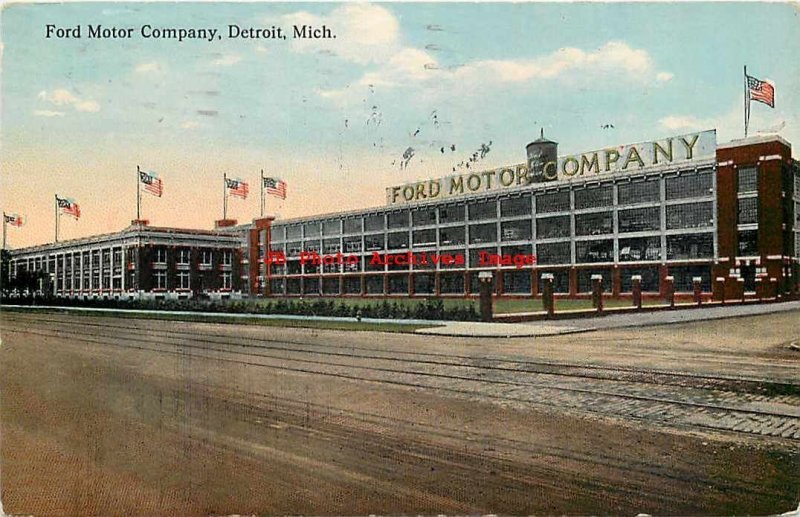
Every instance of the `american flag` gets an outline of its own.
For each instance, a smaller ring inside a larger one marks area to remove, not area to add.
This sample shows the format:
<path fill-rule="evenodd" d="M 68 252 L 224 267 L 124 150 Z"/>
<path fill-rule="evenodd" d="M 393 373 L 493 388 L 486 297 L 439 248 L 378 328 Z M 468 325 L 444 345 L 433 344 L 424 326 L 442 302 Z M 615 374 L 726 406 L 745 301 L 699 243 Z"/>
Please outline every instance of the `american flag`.
<path fill-rule="evenodd" d="M 286 182 L 278 178 L 264 177 L 263 180 L 263 185 L 267 193 L 271 195 L 285 199 L 287 192 L 287 186 Z"/>
<path fill-rule="evenodd" d="M 56 195 L 58 206 L 62 211 L 62 213 L 69 215 L 77 219 L 81 216 L 81 211 L 79 206 L 73 199 L 69 198 L 60 198 Z"/>
<path fill-rule="evenodd" d="M 748 75 L 747 78 L 747 82 L 750 99 L 764 103 L 773 108 L 774 108 L 774 86 L 767 81 L 763 81 Z"/>
<path fill-rule="evenodd" d="M 158 197 L 161 197 L 163 193 L 163 182 L 155 173 L 142 171 L 139 171 L 140 181 L 144 186 L 144 190 Z"/>
<path fill-rule="evenodd" d="M 24 223 L 24 217 L 18 214 L 8 214 L 4 213 L 4 222 L 9 224 L 13 226 L 21 227 Z"/>
<path fill-rule="evenodd" d="M 226 185 L 229 190 L 231 195 L 242 198 L 242 199 L 246 199 L 249 192 L 249 187 L 247 183 L 240 179 L 232 179 L 226 178 Z"/>

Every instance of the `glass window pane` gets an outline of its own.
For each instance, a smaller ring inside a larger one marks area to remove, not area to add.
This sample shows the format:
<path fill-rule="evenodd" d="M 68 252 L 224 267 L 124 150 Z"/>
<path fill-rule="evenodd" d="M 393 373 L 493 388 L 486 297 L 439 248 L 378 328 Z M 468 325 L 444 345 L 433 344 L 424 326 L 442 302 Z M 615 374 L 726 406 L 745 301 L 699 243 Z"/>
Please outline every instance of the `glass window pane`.
<path fill-rule="evenodd" d="M 666 219 L 667 229 L 693 228 L 708 227 L 713 225 L 713 202 L 707 202 L 705 203 L 694 203 L 666 206 Z"/>
<path fill-rule="evenodd" d="M 602 213 L 579 214 L 575 216 L 576 235 L 597 235 L 613 233 L 613 216 L 611 212 L 600 212 Z"/>
<path fill-rule="evenodd" d="M 560 192 L 556 192 L 537 195 L 536 200 L 536 209 L 537 213 L 546 213 L 568 211 L 570 210 L 570 195 L 568 191 L 562 191 Z"/>
<path fill-rule="evenodd" d="M 656 202 L 660 200 L 660 188 L 658 180 L 650 180 L 646 181 L 636 181 L 619 183 L 617 187 L 618 189 L 618 202 L 620 205 L 627 204 L 631 204 L 647 202 Z"/>
<path fill-rule="evenodd" d="M 506 199 L 501 199 L 501 217 L 507 217 L 531 215 L 531 195 L 526 195 L 521 197 Z"/>
<path fill-rule="evenodd" d="M 618 217 L 619 233 L 625 233 L 647 231 L 656 231 L 660 229 L 660 211 L 658 207 L 645 208 L 624 210 L 618 211 Z"/>
<path fill-rule="evenodd" d="M 612 185 L 607 186 L 575 190 L 575 210 L 592 208 L 609 207 L 613 206 L 613 194 Z"/>
<path fill-rule="evenodd" d="M 712 195 L 712 175 L 709 173 L 685 173 L 678 176 L 669 177 L 665 179 L 666 197 L 667 200 L 680 199 L 698 197 L 706 197 Z"/>
<path fill-rule="evenodd" d="M 559 216 L 536 219 L 537 229 L 537 239 L 542 239 L 566 237 L 570 237 L 570 216 Z"/>

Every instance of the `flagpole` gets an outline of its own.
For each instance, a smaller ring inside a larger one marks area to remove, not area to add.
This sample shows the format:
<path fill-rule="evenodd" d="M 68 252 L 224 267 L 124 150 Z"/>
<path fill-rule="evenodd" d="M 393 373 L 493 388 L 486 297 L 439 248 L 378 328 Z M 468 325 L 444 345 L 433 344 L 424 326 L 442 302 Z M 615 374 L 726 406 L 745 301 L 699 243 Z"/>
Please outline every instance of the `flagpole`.
<path fill-rule="evenodd" d="M 746 69 L 746 65 L 744 65 L 744 135 L 746 139 L 748 134 L 749 116 L 750 98 L 748 87 L 747 73 Z"/>
<path fill-rule="evenodd" d="M 58 201 L 57 194 L 54 194 L 55 202 L 55 240 L 56 244 L 58 242 L 59 230 L 59 220 L 58 205 Z"/>
<path fill-rule="evenodd" d="M 3 212 L 3 242 L 2 249 L 6 251 L 6 243 L 7 221 L 5 212 Z"/>
<path fill-rule="evenodd" d="M 227 220 L 227 175 L 228 174 L 224 173 L 223 184 L 223 220 Z"/>
<path fill-rule="evenodd" d="M 141 198 L 140 191 L 140 181 L 141 183 L 140 174 L 140 168 L 137 164 L 136 180 L 137 208 L 137 215 L 136 219 L 138 225 L 141 220 L 140 209 Z"/>
<path fill-rule="evenodd" d="M 265 214 L 265 208 L 264 185 L 264 178 L 263 169 L 261 169 L 260 191 L 261 199 L 260 198 L 261 204 L 261 218 L 263 218 Z"/>

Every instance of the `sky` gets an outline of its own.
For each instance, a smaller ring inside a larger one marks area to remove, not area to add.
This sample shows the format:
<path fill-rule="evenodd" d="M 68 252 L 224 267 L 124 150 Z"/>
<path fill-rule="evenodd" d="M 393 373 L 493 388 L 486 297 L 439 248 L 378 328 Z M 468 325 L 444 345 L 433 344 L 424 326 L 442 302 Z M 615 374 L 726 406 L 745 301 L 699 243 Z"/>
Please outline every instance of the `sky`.
<path fill-rule="evenodd" d="M 776 108 L 753 103 L 750 134 L 777 134 L 800 145 L 800 68 L 800 11 L 795 3 L 708 3 L 126 3 L 6 4 L 0 13 L 2 92 L 0 115 L 0 198 L 4 212 L 24 214 L 27 225 L 7 230 L 11 248 L 53 241 L 54 194 L 74 199 L 81 207 L 81 219 L 61 218 L 61 240 L 123 230 L 136 215 L 136 166 L 158 173 L 165 186 L 161 199 L 142 193 L 142 215 L 154 225 L 209 229 L 222 216 L 223 174 L 250 182 L 249 199 L 229 199 L 229 216 L 244 223 L 259 215 L 259 171 L 287 181 L 288 199 L 267 198 L 267 212 L 285 218 L 384 205 L 385 187 L 464 171 L 469 157 L 483 145 L 489 148 L 471 171 L 525 162 L 525 145 L 540 134 L 559 142 L 559 155 L 716 128 L 720 143 L 743 137 L 743 64 L 751 75 L 775 82 Z M 140 31 L 145 24 L 155 28 L 215 28 L 222 37 L 212 41 L 145 38 Z M 229 25 L 258 28 L 282 27 L 287 40 L 227 38 Z M 293 25 L 329 26 L 336 39 L 292 39 Z M 89 39 L 88 25 L 134 29 L 130 39 Z M 81 39 L 46 37 L 47 24 L 65 28 L 81 27 Z"/>

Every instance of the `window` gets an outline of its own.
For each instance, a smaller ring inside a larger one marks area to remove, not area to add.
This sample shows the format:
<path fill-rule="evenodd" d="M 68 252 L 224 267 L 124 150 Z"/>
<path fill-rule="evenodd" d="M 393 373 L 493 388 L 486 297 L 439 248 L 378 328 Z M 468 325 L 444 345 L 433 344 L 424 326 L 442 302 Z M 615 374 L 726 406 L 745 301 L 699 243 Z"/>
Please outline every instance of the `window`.
<path fill-rule="evenodd" d="M 463 222 L 465 217 L 465 205 L 450 205 L 439 208 L 439 220 L 440 224 L 443 224 L 457 222 Z"/>
<path fill-rule="evenodd" d="M 311 222 L 303 225 L 304 233 L 304 238 L 315 237 L 320 237 L 320 224 L 317 222 Z"/>
<path fill-rule="evenodd" d="M 318 278 L 304 278 L 303 281 L 303 294 L 311 294 L 315 295 L 319 294 L 320 290 L 320 283 Z"/>
<path fill-rule="evenodd" d="M 619 244 L 619 262 L 640 261 L 656 261 L 661 259 L 661 238 L 657 237 L 646 237 L 640 238 L 620 239 Z"/>
<path fill-rule="evenodd" d="M 338 238 L 334 239 L 323 239 L 323 252 L 327 254 L 332 254 L 336 253 L 340 251 L 340 242 Z"/>
<path fill-rule="evenodd" d="M 177 288 L 187 290 L 185 289 L 190 289 L 190 273 L 187 271 L 179 271 L 177 274 Z"/>
<path fill-rule="evenodd" d="M 163 270 L 157 270 L 153 272 L 154 285 L 154 289 L 166 289 L 167 285 L 167 272 Z"/>
<path fill-rule="evenodd" d="M 666 219 L 667 229 L 696 228 L 713 226 L 713 205 L 710 201 L 705 203 L 694 203 L 666 206 Z"/>
<path fill-rule="evenodd" d="M 435 278 L 433 274 L 415 274 L 414 277 L 414 294 L 433 294 L 435 287 Z"/>
<path fill-rule="evenodd" d="M 620 233 L 624 233 L 646 231 L 656 231 L 660 229 L 660 212 L 658 207 L 644 208 L 625 210 L 618 211 L 618 224 Z"/>
<path fill-rule="evenodd" d="M 301 280 L 298 278 L 292 278 L 287 280 L 286 285 L 286 290 L 287 294 L 301 294 Z"/>
<path fill-rule="evenodd" d="M 531 293 L 532 289 L 531 280 L 531 275 L 530 270 L 526 270 L 522 271 L 505 271 L 503 275 L 503 290 L 505 293 L 520 294 L 526 294 Z"/>
<path fill-rule="evenodd" d="M 364 218 L 364 231 L 381 231 L 385 229 L 384 215 L 380 214 L 378 215 L 374 215 L 368 216 Z"/>
<path fill-rule="evenodd" d="M 384 249 L 384 234 L 379 234 L 365 235 L 365 251 L 376 251 Z"/>
<path fill-rule="evenodd" d="M 471 244 L 495 242 L 497 241 L 497 231 L 496 224 L 490 223 L 486 224 L 471 225 L 469 228 L 469 243 Z"/>
<path fill-rule="evenodd" d="M 298 239 L 302 238 L 302 227 L 299 225 L 293 225 L 286 228 L 286 240 L 294 239 Z"/>
<path fill-rule="evenodd" d="M 362 230 L 362 220 L 359 218 L 350 218 L 343 221 L 344 232 L 345 234 L 360 233 Z"/>
<path fill-rule="evenodd" d="M 436 212 L 435 208 L 427 208 L 425 209 L 416 209 L 411 212 L 412 218 L 412 222 L 413 226 L 421 226 L 432 225 L 436 223 Z"/>
<path fill-rule="evenodd" d="M 531 195 L 523 195 L 525 196 L 501 200 L 501 217 L 530 216 L 532 212 L 531 209 Z"/>
<path fill-rule="evenodd" d="M 537 260 L 538 264 L 567 264 L 571 263 L 571 257 L 570 242 L 557 242 L 559 243 L 539 244 L 537 246 Z"/>
<path fill-rule="evenodd" d="M 156 248 L 155 251 L 155 257 L 154 262 L 157 263 L 166 263 L 167 257 L 167 253 L 166 249 L 162 248 Z"/>
<path fill-rule="evenodd" d="M 667 178 L 665 181 L 666 199 L 668 200 L 710 196 L 712 192 L 712 175 L 709 173 L 687 173 Z"/>
<path fill-rule="evenodd" d="M 647 181 L 636 181 L 619 183 L 617 187 L 618 189 L 618 202 L 620 205 L 627 204 L 632 204 L 648 202 L 656 202 L 660 200 L 660 189 L 658 180 L 651 180 Z"/>
<path fill-rule="evenodd" d="M 751 197 L 749 198 L 743 198 L 738 200 L 738 213 L 737 220 L 738 224 L 752 224 L 758 222 L 758 197 Z"/>
<path fill-rule="evenodd" d="M 486 201 L 471 203 L 468 208 L 468 216 L 470 221 L 475 221 L 479 220 L 492 219 L 497 217 L 497 204 L 495 199 Z"/>
<path fill-rule="evenodd" d="M 388 214 L 388 229 L 403 228 L 409 228 L 409 211 L 405 211 L 397 212 L 393 212 Z"/>
<path fill-rule="evenodd" d="M 544 213 L 568 211 L 570 210 L 570 195 L 568 191 L 563 191 L 561 192 L 557 192 L 544 194 L 536 196 L 536 209 L 537 213 Z"/>
<path fill-rule="evenodd" d="M 439 231 L 439 236 L 440 246 L 461 245 L 465 244 L 465 228 L 462 226 L 456 226 L 458 227 L 442 228 Z"/>
<path fill-rule="evenodd" d="M 503 241 L 530 240 L 532 236 L 532 224 L 530 220 L 516 220 L 518 221 L 503 222 L 501 228 L 501 238 Z"/>
<path fill-rule="evenodd" d="M 409 247 L 409 239 L 408 232 L 405 231 L 401 232 L 394 232 L 388 234 L 388 249 L 405 249 Z"/>
<path fill-rule="evenodd" d="M 613 191 L 611 185 L 601 187 L 581 189 L 575 191 L 575 210 L 592 208 L 609 207 L 613 206 Z"/>
<path fill-rule="evenodd" d="M 367 294 L 384 294 L 384 278 L 381 274 L 381 276 L 366 276 L 366 290 Z"/>
<path fill-rule="evenodd" d="M 324 278 L 322 284 L 322 294 L 327 295 L 339 295 L 339 278 Z"/>
<path fill-rule="evenodd" d="M 464 275 L 461 273 L 444 273 L 440 275 L 440 290 L 441 294 L 463 294 L 465 289 L 464 280 Z"/>
<path fill-rule="evenodd" d="M 222 264 L 226 266 L 228 266 L 232 265 L 232 255 L 233 255 L 232 251 L 228 250 L 224 250 L 222 253 Z"/>
<path fill-rule="evenodd" d="M 349 253 L 361 251 L 362 244 L 360 235 L 353 237 L 344 237 L 343 242 L 344 251 Z M 382 242 L 382 233 L 380 236 Z"/>
<path fill-rule="evenodd" d="M 232 287 L 232 276 L 231 272 L 223 272 L 222 275 L 222 289 L 225 290 L 230 290 Z"/>
<path fill-rule="evenodd" d="M 667 236 L 667 260 L 713 258 L 713 236 L 710 232 L 702 234 L 681 235 Z"/>
<path fill-rule="evenodd" d="M 408 294 L 408 275 L 403 274 L 401 275 L 391 275 L 388 280 L 389 286 L 389 294 Z"/>
<path fill-rule="evenodd" d="M 436 229 L 427 229 L 425 230 L 418 230 L 413 232 L 413 246 L 436 246 Z"/>
<path fill-rule="evenodd" d="M 559 216 L 543 218 L 537 218 L 536 222 L 537 226 L 537 239 L 543 239 L 569 237 L 571 233 L 570 224 L 570 216 L 567 215 L 563 216 Z"/>
<path fill-rule="evenodd" d="M 272 294 L 284 294 L 285 286 L 285 279 L 274 279 L 274 278 L 270 280 L 270 288 Z"/>
<path fill-rule="evenodd" d="M 344 294 L 361 294 L 361 278 L 346 277 L 343 282 Z"/>
<path fill-rule="evenodd" d="M 739 231 L 738 242 L 738 256 L 758 256 L 758 230 L 747 230 L 745 231 Z"/>
<path fill-rule="evenodd" d="M 206 266 L 211 266 L 212 264 L 213 255 L 211 250 L 202 250 L 201 253 L 201 265 Z"/>
<path fill-rule="evenodd" d="M 481 264 L 481 254 L 496 254 L 498 250 L 494 247 L 483 247 L 485 248 L 471 249 L 469 253 L 469 267 L 475 268 L 478 267 L 490 267 L 488 263 Z"/>
<path fill-rule="evenodd" d="M 177 263 L 181 265 L 186 265 L 190 264 L 190 250 L 188 249 L 180 249 L 179 248 L 178 253 Z"/>
<path fill-rule="evenodd" d="M 339 235 L 341 232 L 341 220 L 327 220 L 322 222 L 322 227 L 323 235 L 328 236 Z"/>
<path fill-rule="evenodd" d="M 576 263 L 612 262 L 614 258 L 613 255 L 613 240 L 602 240 L 598 241 L 580 241 L 576 242 Z"/>
<path fill-rule="evenodd" d="M 738 193 L 748 193 L 757 192 L 758 182 L 757 180 L 758 176 L 756 167 L 743 167 L 738 169 L 737 178 L 737 189 Z"/>
<path fill-rule="evenodd" d="M 360 272 L 361 268 L 362 258 L 358 256 L 356 261 L 348 260 L 343 263 L 343 269 L 345 273 L 352 272 Z"/>
<path fill-rule="evenodd" d="M 271 240 L 279 242 L 285 241 L 285 226 L 273 226 L 271 229 Z"/>
<path fill-rule="evenodd" d="M 613 216 L 611 212 L 603 212 L 599 213 L 579 214 L 575 216 L 576 235 L 597 235 L 613 233 Z"/>

